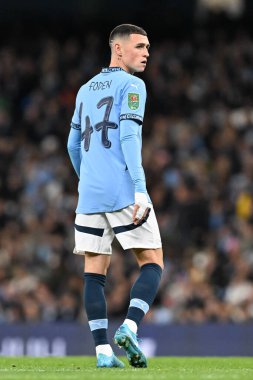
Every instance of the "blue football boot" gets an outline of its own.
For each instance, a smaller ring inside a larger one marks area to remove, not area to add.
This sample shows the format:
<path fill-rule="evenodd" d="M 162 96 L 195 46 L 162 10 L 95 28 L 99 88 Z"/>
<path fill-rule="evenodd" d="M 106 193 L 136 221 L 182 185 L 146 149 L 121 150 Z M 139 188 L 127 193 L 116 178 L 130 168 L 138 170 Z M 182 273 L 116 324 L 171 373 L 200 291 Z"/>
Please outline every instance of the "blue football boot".
<path fill-rule="evenodd" d="M 147 361 L 145 356 L 139 347 L 137 337 L 137 335 L 132 332 L 126 324 L 122 324 L 116 332 L 114 337 L 114 341 L 119 347 L 124 349 L 126 353 L 128 361 L 131 366 L 136 367 L 146 368 L 147 366 Z"/>
<path fill-rule="evenodd" d="M 119 360 L 115 355 L 114 353 L 110 356 L 104 355 L 106 354 L 99 353 L 97 359 L 97 368 L 107 367 L 108 368 L 118 367 L 119 368 L 123 368 L 125 367 L 124 363 Z"/>

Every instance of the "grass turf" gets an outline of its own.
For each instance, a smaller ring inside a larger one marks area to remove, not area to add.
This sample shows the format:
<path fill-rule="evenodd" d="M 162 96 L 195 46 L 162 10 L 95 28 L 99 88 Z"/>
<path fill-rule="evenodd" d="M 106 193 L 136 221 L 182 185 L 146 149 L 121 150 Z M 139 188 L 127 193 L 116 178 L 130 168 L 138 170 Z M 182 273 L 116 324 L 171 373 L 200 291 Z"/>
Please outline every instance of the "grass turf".
<path fill-rule="evenodd" d="M 164 357 L 150 358 L 148 361 L 148 368 L 142 369 L 136 369 L 129 366 L 125 358 L 121 359 L 126 363 L 126 368 L 122 369 L 118 369 L 96 368 L 96 357 L 87 357 L 42 358 L 20 357 L 0 357 L 0 380 L 64 380 L 87 380 L 92 379 L 101 380 L 129 380 L 133 379 L 144 380 L 159 379 L 180 380 L 253 380 L 253 358 L 237 357 L 222 358 L 192 357 L 182 358 L 174 357 Z"/>

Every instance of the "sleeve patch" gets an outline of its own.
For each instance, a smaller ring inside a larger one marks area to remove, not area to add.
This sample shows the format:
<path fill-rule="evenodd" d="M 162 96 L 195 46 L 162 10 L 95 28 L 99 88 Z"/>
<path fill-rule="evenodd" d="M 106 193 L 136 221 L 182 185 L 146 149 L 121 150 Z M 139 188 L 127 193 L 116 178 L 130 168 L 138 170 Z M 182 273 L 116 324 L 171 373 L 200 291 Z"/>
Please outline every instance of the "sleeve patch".
<path fill-rule="evenodd" d="M 132 110 L 136 110 L 139 108 L 140 102 L 140 98 L 138 97 L 140 97 L 138 93 L 128 93 L 128 107 Z"/>

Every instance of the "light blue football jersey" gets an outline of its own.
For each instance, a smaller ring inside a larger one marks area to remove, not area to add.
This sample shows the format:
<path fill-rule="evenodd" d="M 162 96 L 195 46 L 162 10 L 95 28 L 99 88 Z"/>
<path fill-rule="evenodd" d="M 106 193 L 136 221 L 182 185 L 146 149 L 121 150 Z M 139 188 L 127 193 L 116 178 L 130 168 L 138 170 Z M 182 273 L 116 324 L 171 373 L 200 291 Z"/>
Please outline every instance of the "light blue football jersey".
<path fill-rule="evenodd" d="M 71 160 L 79 178 L 78 191 L 79 195 L 76 213 L 91 213 L 115 211 L 134 203 L 134 191 L 146 192 L 145 175 L 141 163 L 141 132 L 145 108 L 146 96 L 145 84 L 140 78 L 136 77 L 117 67 L 104 68 L 103 70 L 81 87 L 77 95 L 75 111 L 72 120 L 68 143 L 68 148 Z M 122 149 L 122 142 L 132 138 L 134 136 L 134 144 L 128 145 L 126 153 L 129 157 L 128 163 L 131 164 L 131 171 L 132 177 L 137 176 L 135 181 L 131 178 Z"/>

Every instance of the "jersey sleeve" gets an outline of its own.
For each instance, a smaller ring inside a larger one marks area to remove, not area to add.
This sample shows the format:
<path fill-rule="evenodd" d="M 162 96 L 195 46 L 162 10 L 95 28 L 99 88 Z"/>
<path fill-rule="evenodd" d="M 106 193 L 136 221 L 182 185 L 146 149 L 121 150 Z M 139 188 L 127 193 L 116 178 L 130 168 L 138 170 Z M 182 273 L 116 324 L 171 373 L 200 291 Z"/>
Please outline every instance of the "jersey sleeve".
<path fill-rule="evenodd" d="M 120 121 L 126 120 L 130 120 L 134 121 L 140 125 L 143 123 L 144 114 L 145 110 L 146 96 L 146 88 L 144 83 L 141 79 L 132 77 L 134 78 L 128 81 L 123 91 L 122 98 L 121 110 L 120 115 Z"/>
<path fill-rule="evenodd" d="M 82 108 L 80 100 L 80 95 L 81 89 L 80 89 L 77 94 L 76 99 L 75 109 L 71 122 L 71 127 L 78 130 L 81 130 L 81 114 Z"/>
<path fill-rule="evenodd" d="M 120 119 L 120 141 L 122 150 L 128 170 L 134 184 L 135 192 L 147 193 L 145 175 L 142 164 L 141 149 L 142 144 L 141 139 L 141 128 L 139 127 L 143 122 L 146 98 L 146 90 L 144 82 L 137 77 L 136 80 L 130 81 L 124 89 L 122 103 Z"/>
<path fill-rule="evenodd" d="M 68 138 L 67 147 L 70 158 L 73 166 L 79 178 L 80 176 L 81 152 L 81 115 L 82 107 L 80 103 L 79 98 L 80 90 L 78 94 L 77 93 L 76 104 L 74 114 L 72 118 L 70 126 L 71 126 Z"/>
<path fill-rule="evenodd" d="M 147 193 L 146 186 L 146 182 L 145 175 L 142 164 L 141 150 L 142 142 L 141 144 L 140 128 L 135 122 L 131 121 L 121 121 L 120 139 L 121 145 L 122 150 L 128 170 L 134 184 L 135 192 Z"/>

